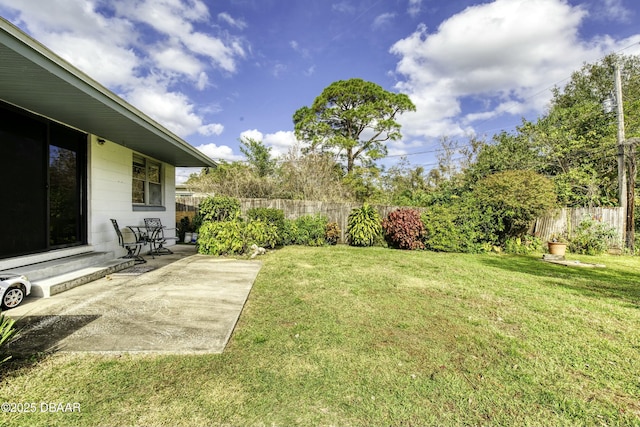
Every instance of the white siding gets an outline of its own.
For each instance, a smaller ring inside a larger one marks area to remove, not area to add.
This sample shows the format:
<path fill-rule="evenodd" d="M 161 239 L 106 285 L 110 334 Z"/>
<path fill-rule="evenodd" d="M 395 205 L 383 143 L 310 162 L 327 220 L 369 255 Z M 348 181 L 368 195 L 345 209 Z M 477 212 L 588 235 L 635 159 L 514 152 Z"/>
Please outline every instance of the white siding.
<path fill-rule="evenodd" d="M 88 243 L 97 251 L 114 251 L 117 256 L 122 256 L 127 252 L 118 246 L 117 237 L 110 221 L 111 218 L 116 219 L 121 229 L 129 225 L 144 225 L 143 218 L 150 217 L 161 218 L 162 223 L 169 228 L 175 228 L 175 167 L 166 163 L 162 164 L 164 183 L 164 201 L 165 211 L 134 211 L 132 201 L 132 159 L 133 151 L 127 148 L 108 141 L 101 145 L 97 143 L 96 138 L 91 138 L 89 153 L 89 175 L 88 194 L 89 206 L 88 210 L 89 222 Z M 166 235 L 173 235 L 172 229 Z"/>

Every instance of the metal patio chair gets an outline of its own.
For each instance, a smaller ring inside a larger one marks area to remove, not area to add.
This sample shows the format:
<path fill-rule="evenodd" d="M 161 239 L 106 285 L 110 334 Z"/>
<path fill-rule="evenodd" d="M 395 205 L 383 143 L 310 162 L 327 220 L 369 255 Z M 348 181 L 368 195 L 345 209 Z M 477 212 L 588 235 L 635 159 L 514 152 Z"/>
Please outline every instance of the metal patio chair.
<path fill-rule="evenodd" d="M 127 227 L 135 237 L 136 242 L 126 242 L 119 226 L 116 219 L 111 219 L 112 224 L 115 230 L 118 237 L 118 242 L 120 246 L 127 250 L 127 254 L 120 258 L 129 259 L 134 259 L 134 264 L 140 264 L 148 262 L 140 255 L 141 248 L 147 244 L 147 240 L 140 233 L 136 233 L 131 227 Z"/>

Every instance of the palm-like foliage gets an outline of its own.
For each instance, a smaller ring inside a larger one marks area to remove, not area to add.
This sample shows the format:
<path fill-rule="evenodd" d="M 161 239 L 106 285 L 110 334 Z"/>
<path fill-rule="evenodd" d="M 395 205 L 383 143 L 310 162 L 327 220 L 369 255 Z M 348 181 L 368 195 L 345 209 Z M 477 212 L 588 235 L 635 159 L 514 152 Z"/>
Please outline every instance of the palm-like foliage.
<path fill-rule="evenodd" d="M 348 221 L 348 240 L 350 245 L 355 246 L 373 246 L 380 238 L 382 230 L 380 217 L 377 211 L 368 204 L 364 204 L 361 208 L 353 210 L 349 216 Z"/>

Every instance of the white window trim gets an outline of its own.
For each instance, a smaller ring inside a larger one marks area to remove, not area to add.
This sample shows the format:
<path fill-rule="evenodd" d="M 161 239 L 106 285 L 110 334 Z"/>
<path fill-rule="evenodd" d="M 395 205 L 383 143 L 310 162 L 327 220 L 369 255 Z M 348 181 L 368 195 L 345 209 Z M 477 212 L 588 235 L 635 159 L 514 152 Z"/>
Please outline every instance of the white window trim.
<path fill-rule="evenodd" d="M 165 201 L 164 198 L 165 182 L 164 175 L 164 168 L 162 162 L 146 156 L 137 153 L 133 153 L 131 161 L 132 179 L 131 187 L 132 191 L 131 198 L 134 210 L 166 210 L 164 206 Z M 137 181 L 143 181 L 144 190 L 144 202 L 134 202 L 133 183 L 138 179 L 134 177 L 133 168 L 135 160 L 143 160 L 145 165 L 145 179 Z M 150 195 L 150 184 L 160 184 L 160 197 L 161 199 L 159 204 L 152 204 L 149 199 Z M 149 169 L 153 164 L 159 168 L 159 183 L 149 181 Z"/>

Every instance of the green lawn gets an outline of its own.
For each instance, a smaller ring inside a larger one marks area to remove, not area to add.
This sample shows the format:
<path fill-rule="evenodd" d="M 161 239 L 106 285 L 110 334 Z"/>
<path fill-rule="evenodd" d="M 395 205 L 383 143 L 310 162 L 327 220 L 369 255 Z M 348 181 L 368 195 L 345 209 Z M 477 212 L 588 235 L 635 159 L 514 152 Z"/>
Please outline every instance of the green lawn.
<path fill-rule="evenodd" d="M 564 267 L 540 262 L 540 256 L 476 255 L 447 254 L 339 246 L 322 248 L 288 247 L 268 254 L 231 342 L 224 355 L 198 356 L 84 355 L 58 354 L 1 368 L 0 401 L 37 402 L 80 402 L 81 413 L 0 414 L 0 425 L 283 425 L 550 425 L 640 425 L 640 259 L 628 257 L 571 257 L 606 264 L 606 269 Z"/>

